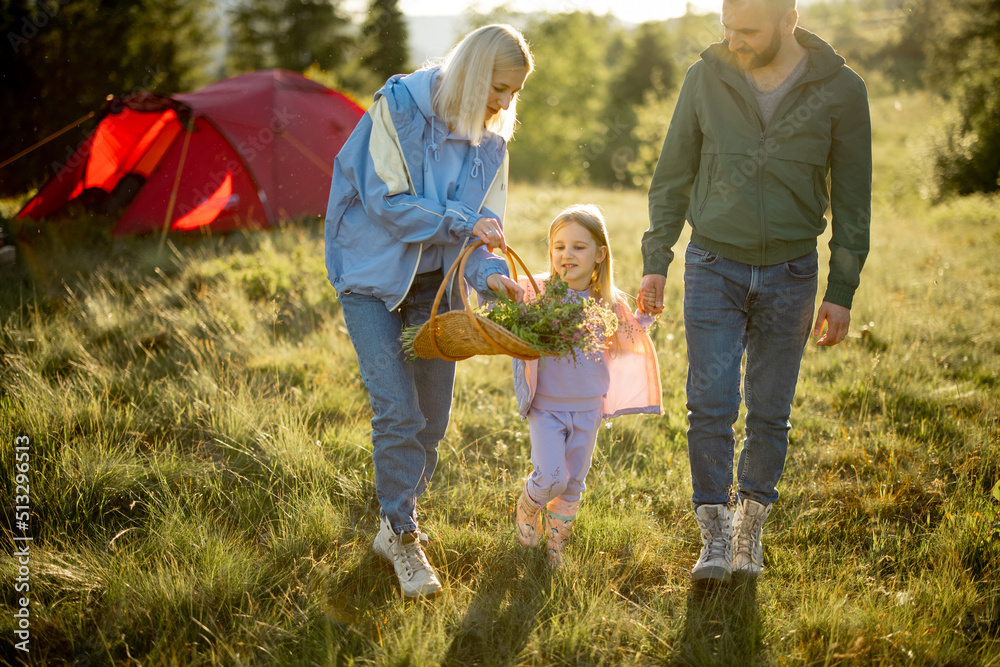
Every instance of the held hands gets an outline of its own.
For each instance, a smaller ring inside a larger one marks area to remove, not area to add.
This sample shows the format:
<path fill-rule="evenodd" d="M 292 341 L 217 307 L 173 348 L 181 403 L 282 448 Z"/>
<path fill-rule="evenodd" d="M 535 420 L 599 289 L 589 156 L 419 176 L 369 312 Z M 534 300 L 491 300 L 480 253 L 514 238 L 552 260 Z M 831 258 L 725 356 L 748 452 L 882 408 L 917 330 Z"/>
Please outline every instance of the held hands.
<path fill-rule="evenodd" d="M 832 346 L 842 341 L 848 334 L 851 318 L 849 309 L 839 305 L 824 301 L 818 311 L 813 332 L 813 336 L 820 336 L 826 323 L 826 332 L 817 341 L 818 346 Z"/>
<path fill-rule="evenodd" d="M 639 293 L 637 300 L 637 306 L 640 311 L 652 315 L 659 315 L 663 310 L 663 295 L 666 278 L 664 275 L 654 274 L 647 274 L 642 277 Z"/>
<path fill-rule="evenodd" d="M 514 281 L 508 277 L 498 273 L 493 273 L 487 279 L 487 285 L 495 292 L 500 295 L 505 295 L 510 299 L 518 303 L 524 302 L 525 293 L 524 289 Z"/>
<path fill-rule="evenodd" d="M 507 247 L 499 221 L 494 218 L 484 218 L 477 219 L 472 230 L 472 235 L 483 241 L 488 250 L 492 252 L 496 248 L 500 248 L 501 252 L 507 253 Z"/>

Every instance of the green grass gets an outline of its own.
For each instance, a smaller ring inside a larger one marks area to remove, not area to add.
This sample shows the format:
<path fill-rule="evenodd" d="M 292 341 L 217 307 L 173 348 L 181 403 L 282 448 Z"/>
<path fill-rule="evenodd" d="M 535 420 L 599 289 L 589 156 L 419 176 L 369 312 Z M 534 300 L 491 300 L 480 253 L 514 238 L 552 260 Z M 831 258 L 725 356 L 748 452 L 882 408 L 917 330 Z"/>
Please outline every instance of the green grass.
<path fill-rule="evenodd" d="M 428 551 L 447 588 L 433 601 L 403 601 L 390 568 L 370 551 L 377 511 L 370 451 L 370 409 L 334 293 L 325 279 L 320 225 L 304 225 L 222 238 L 106 240 L 99 232 L 72 236 L 67 228 L 36 230 L 15 267 L 0 268 L 0 493 L 4 540 L 9 546 L 14 509 L 13 437 L 31 437 L 31 653 L 22 657 L 13 650 L 16 560 L 0 554 L 0 663 L 52 664 L 705 665 L 865 664 L 1000 665 L 1000 503 L 994 491 L 1000 472 L 1000 199 L 975 196 L 932 207 L 918 196 L 919 143 L 906 140 L 935 107 L 931 99 L 910 95 L 875 99 L 876 187 L 872 251 L 854 307 L 852 337 L 834 349 L 807 348 L 793 415 L 792 441 L 779 501 L 765 529 L 765 576 L 709 591 L 692 588 L 688 575 L 700 545 L 690 508 L 684 400 L 685 359 L 679 266 L 668 276 L 668 311 L 654 331 L 664 384 L 664 417 L 624 417 L 602 431 L 565 567 L 550 572 L 540 553 L 526 553 L 512 537 L 511 514 L 519 482 L 530 467 L 528 431 L 516 416 L 508 359 L 479 357 L 460 363 L 453 417 L 434 482 L 420 504 L 421 525 L 432 537 Z M 634 293 L 640 277 L 639 239 L 646 225 L 645 194 L 514 184 L 508 214 L 509 241 L 535 271 L 544 269 L 546 224 L 567 203 L 598 202 L 608 218 L 619 284 Z"/>

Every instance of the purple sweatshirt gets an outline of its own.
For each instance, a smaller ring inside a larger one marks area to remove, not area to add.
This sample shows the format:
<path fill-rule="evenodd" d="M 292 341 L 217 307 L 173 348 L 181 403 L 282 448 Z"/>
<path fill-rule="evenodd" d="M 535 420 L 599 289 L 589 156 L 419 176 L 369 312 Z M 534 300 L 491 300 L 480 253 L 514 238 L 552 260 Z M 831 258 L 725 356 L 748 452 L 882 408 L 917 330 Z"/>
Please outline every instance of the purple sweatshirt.
<path fill-rule="evenodd" d="M 546 357 L 539 361 L 538 368 L 537 385 L 531 407 L 553 411 L 581 411 L 598 410 L 602 408 L 603 398 L 610 386 L 610 376 L 608 368 L 602 356 L 596 359 L 589 359 L 578 349 L 576 355 L 569 355 L 562 357 Z M 589 290 L 581 292 L 569 290 L 568 298 L 588 298 Z"/>

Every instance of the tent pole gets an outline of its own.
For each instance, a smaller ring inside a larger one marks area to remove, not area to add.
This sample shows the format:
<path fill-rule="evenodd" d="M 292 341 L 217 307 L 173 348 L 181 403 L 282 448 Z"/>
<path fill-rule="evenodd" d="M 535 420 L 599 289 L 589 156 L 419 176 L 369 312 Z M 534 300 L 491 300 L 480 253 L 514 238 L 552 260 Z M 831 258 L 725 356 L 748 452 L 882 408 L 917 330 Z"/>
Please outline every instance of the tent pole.
<path fill-rule="evenodd" d="M 181 175 L 185 162 L 190 138 L 193 133 L 193 129 L 184 128 L 185 132 L 185 136 L 178 168 L 175 177 L 161 234 L 160 246 L 162 246 L 169 228 L 170 222 L 175 204 Z"/>
<path fill-rule="evenodd" d="M 94 116 L 95 112 L 92 111 L 84 116 L 24 150 L 12 157 L 0 163 L 0 169 L 6 166 L 20 158 L 70 130 Z"/>
<path fill-rule="evenodd" d="M 278 135 L 283 138 L 332 178 L 333 174 L 331 167 L 324 161 L 296 138 L 285 130 Z"/>

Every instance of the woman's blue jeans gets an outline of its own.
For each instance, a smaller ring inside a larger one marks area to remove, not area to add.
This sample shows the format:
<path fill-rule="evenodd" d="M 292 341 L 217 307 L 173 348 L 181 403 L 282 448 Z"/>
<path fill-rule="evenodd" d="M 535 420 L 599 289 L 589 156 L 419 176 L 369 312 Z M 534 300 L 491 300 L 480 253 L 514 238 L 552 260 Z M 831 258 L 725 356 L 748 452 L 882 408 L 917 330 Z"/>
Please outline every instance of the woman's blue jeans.
<path fill-rule="evenodd" d="M 777 484 L 782 473 L 788 446 L 789 419 L 803 352 L 811 328 L 817 288 L 818 260 L 816 252 L 781 264 L 761 267 L 730 261 L 690 243 L 685 256 L 684 317 L 689 366 L 687 382 L 688 442 L 694 505 L 729 503 L 733 484 L 733 464 L 736 446 L 734 428 L 740 410 L 741 363 L 745 352 L 744 396 L 746 405 L 745 436 L 736 473 L 736 489 L 740 499 L 749 498 L 766 505 L 778 499 Z"/>
<path fill-rule="evenodd" d="M 374 416 L 371 421 L 376 490 L 382 513 L 396 533 L 417 530 L 415 502 L 426 489 L 438 461 L 437 445 L 446 432 L 450 416 L 455 374 L 455 363 L 437 359 L 404 360 L 400 338 L 403 327 L 422 324 L 428 319 L 435 294 L 443 278 L 441 270 L 417 276 L 407 296 L 397 310 L 389 311 L 384 303 L 375 297 L 346 292 L 339 295 L 345 321 L 358 358 L 362 379 L 368 391 Z M 448 309 L 443 302 L 438 312 L 444 312 Z"/>

